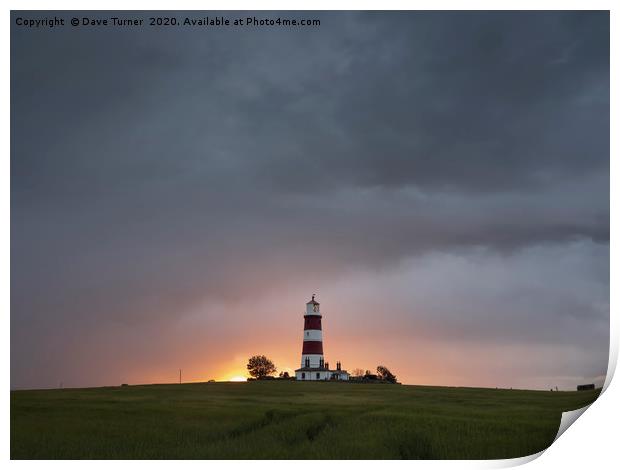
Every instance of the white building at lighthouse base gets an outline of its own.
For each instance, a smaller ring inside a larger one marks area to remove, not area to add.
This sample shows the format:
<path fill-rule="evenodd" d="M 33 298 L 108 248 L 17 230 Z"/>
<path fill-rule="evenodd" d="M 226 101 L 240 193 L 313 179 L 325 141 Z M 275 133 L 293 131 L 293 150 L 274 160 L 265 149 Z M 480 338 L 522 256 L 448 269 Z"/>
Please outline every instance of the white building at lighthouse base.
<path fill-rule="evenodd" d="M 349 373 L 345 370 L 332 370 L 320 368 L 305 367 L 295 370 L 296 380 L 303 381 L 337 380 L 349 380 Z"/>

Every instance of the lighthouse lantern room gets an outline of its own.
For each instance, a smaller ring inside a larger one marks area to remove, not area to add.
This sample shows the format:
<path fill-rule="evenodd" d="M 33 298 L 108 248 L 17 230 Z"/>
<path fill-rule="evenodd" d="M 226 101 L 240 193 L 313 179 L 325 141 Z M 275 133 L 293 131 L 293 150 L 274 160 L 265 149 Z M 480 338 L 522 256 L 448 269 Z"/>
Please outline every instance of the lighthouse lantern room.
<path fill-rule="evenodd" d="M 340 368 L 340 362 L 336 370 L 330 370 L 329 365 L 325 360 L 323 353 L 322 322 L 322 316 L 320 310 L 320 304 L 315 299 L 315 295 L 313 295 L 311 300 L 306 305 L 306 310 L 304 316 L 304 326 L 303 343 L 301 361 L 301 367 L 295 371 L 297 380 L 307 381 L 308 380 L 348 380 L 348 373 Z"/>

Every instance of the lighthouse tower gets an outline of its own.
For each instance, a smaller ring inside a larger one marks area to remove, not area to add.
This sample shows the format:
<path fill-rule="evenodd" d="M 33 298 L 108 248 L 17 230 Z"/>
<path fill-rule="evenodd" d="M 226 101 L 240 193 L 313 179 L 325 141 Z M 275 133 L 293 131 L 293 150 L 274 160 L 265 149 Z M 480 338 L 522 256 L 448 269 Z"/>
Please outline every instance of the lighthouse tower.
<path fill-rule="evenodd" d="M 303 342 L 301 360 L 301 367 L 295 371 L 297 380 L 327 380 L 331 379 L 342 380 L 348 380 L 348 373 L 339 368 L 333 371 L 329 369 L 329 364 L 325 361 L 323 353 L 322 318 L 320 310 L 320 304 L 315 299 L 315 295 L 313 295 L 311 300 L 306 304 L 306 310 L 304 316 L 304 325 Z"/>

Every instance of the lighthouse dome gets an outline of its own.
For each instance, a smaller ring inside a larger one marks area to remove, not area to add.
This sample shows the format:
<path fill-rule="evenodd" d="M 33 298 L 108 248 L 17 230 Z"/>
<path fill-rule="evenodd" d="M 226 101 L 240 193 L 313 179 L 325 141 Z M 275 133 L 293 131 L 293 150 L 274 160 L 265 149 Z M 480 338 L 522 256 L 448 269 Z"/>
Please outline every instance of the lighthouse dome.
<path fill-rule="evenodd" d="M 315 295 L 313 294 L 311 299 L 306 305 L 306 312 L 307 314 L 318 313 L 320 312 L 319 304 L 320 303 L 315 300 Z"/>

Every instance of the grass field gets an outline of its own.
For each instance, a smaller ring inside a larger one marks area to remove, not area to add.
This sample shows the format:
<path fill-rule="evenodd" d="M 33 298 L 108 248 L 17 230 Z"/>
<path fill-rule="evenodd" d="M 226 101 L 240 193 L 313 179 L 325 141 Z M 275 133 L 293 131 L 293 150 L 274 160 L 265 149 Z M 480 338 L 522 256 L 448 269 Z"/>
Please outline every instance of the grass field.
<path fill-rule="evenodd" d="M 268 382 L 155 385 L 82 389 L 11 391 L 11 459 L 134 459 L 284 458 L 379 459 L 471 459 L 507 458 L 529 455 L 549 446 L 557 432 L 562 411 L 580 408 L 595 400 L 599 391 L 555 392 L 337 383 Z"/>

